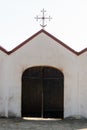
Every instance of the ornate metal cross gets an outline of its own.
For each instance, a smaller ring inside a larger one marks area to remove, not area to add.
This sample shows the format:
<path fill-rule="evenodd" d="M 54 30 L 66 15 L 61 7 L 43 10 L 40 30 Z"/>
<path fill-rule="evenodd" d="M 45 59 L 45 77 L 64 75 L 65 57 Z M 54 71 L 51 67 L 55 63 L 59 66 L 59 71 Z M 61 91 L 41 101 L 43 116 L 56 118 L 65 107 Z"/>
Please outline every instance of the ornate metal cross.
<path fill-rule="evenodd" d="M 38 15 L 34 18 L 38 21 L 40 18 L 42 20 L 42 24 L 39 25 L 44 29 L 47 25 L 46 23 L 45 25 L 45 20 L 48 19 L 50 21 L 52 19 L 49 15 L 49 17 L 45 17 L 45 12 L 47 12 L 43 9 L 42 11 L 41 9 L 42 15 L 42 17 L 39 17 Z"/>

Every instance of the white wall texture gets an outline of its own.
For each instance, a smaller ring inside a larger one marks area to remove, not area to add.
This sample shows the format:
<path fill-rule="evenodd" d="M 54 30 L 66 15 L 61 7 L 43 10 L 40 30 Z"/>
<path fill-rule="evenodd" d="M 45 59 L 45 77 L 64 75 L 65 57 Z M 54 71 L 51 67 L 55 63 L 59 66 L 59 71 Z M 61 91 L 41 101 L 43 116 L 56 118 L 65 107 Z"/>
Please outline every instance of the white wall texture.
<path fill-rule="evenodd" d="M 61 45 L 56 41 L 42 32 L 16 51 L 8 55 L 1 51 L 0 52 L 0 116 L 4 116 L 7 117 L 12 116 L 17 117 L 21 117 L 21 99 L 22 83 L 21 79 L 24 71 L 25 70 L 30 67 L 39 66 L 49 66 L 54 67 L 58 69 L 63 72 L 64 76 L 64 117 L 75 116 L 82 116 L 87 118 L 87 93 L 86 95 L 87 89 L 87 79 L 86 81 L 87 73 L 87 68 L 86 70 L 87 62 L 87 52 L 84 53 L 79 56 L 78 56 L 72 52 Z"/>

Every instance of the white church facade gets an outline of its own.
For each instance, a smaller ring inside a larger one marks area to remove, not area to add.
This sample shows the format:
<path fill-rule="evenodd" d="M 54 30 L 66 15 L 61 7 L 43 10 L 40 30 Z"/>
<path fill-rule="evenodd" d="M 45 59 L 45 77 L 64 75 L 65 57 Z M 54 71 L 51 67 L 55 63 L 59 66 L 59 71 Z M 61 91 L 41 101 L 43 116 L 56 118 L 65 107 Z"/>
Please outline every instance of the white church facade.
<path fill-rule="evenodd" d="M 31 37 L 15 48 L 11 51 L 9 52 L 4 49 L 5 48 L 0 47 L 0 117 L 21 117 L 25 116 L 36 117 L 49 117 L 60 118 L 73 117 L 78 116 L 87 118 L 87 49 L 82 50 L 81 52 L 77 52 L 72 49 L 56 38 L 49 33 L 42 29 Z"/>

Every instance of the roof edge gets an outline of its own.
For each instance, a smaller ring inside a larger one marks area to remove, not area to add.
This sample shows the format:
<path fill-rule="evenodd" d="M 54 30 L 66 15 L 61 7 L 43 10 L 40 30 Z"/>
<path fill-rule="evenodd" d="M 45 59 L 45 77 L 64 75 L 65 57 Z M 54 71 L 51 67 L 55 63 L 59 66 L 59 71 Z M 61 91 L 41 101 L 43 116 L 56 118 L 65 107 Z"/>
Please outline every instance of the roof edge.
<path fill-rule="evenodd" d="M 30 41 L 35 37 L 41 33 L 44 33 L 48 36 L 54 40 L 67 49 L 78 56 L 87 51 L 87 48 L 85 48 L 82 50 L 78 52 L 73 49 L 61 41 L 62 40 L 57 39 L 57 38 L 46 31 L 42 29 L 36 33 L 29 38 L 27 39 L 23 42 L 14 48 L 10 51 L 8 51 L 1 46 L 0 45 L 0 50 L 9 55 L 14 52 L 16 51 L 28 42 Z"/>
<path fill-rule="evenodd" d="M 1 46 L 0 45 L 0 50 L 5 53 L 8 54 L 9 52 Z"/>
<path fill-rule="evenodd" d="M 78 51 L 78 55 L 80 55 L 86 52 L 87 50 L 87 48 L 85 48 L 79 52 Z"/>

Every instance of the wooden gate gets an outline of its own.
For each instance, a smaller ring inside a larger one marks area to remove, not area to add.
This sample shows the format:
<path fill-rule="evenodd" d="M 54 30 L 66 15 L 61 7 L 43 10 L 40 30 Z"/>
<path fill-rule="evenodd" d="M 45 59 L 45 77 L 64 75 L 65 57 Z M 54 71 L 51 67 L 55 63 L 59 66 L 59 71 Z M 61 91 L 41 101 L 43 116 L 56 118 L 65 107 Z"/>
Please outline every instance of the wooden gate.
<path fill-rule="evenodd" d="M 22 117 L 37 117 L 54 118 L 63 118 L 63 108 L 64 110 L 63 104 L 64 92 L 63 94 L 64 84 L 64 77 L 62 72 L 58 70 L 51 67 L 42 66 L 40 67 L 33 67 L 28 69 L 24 71 L 22 78 Z"/>

